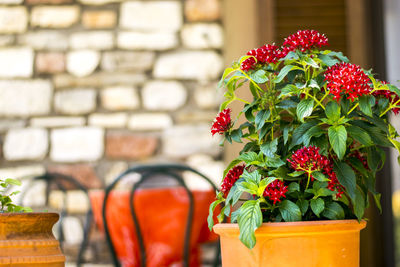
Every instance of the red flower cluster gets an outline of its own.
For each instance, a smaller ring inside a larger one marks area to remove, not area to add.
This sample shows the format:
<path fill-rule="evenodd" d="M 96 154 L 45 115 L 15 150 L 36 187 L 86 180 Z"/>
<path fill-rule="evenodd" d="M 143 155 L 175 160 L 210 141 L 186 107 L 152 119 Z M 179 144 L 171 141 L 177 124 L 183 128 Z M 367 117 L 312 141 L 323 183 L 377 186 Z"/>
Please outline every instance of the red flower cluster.
<path fill-rule="evenodd" d="M 328 189 L 339 192 L 337 194 L 338 199 L 343 193 L 343 186 L 339 182 L 333 169 L 333 163 L 325 156 L 319 154 L 319 148 L 311 146 L 309 147 L 304 147 L 300 149 L 293 153 L 292 158 L 287 160 L 291 163 L 292 168 L 297 171 L 320 171 L 328 176 L 329 180 L 328 185 Z M 311 176 L 312 182 L 315 178 Z"/>
<path fill-rule="evenodd" d="M 232 125 L 231 116 L 230 117 L 231 112 L 231 109 L 227 108 L 226 108 L 218 114 L 214 121 L 212 125 L 211 130 L 212 135 L 215 135 L 216 133 L 223 134 L 228 130 L 229 130 Z"/>
<path fill-rule="evenodd" d="M 291 51 L 298 49 L 303 52 L 310 50 L 314 48 L 318 48 L 329 45 L 328 43 L 328 39 L 325 35 L 318 32 L 314 30 L 300 30 L 296 33 L 291 35 L 285 38 L 282 48 L 285 54 Z"/>
<path fill-rule="evenodd" d="M 244 169 L 244 165 L 238 165 L 229 170 L 224 179 L 221 185 L 221 192 L 224 194 L 225 198 L 228 194 L 230 190 L 235 183 L 240 177 L 243 173 Z"/>
<path fill-rule="evenodd" d="M 328 68 L 325 73 L 325 79 L 327 82 L 327 88 L 337 101 L 339 101 L 342 95 L 348 95 L 346 99 L 350 99 L 353 101 L 360 96 L 369 94 L 371 90 L 370 81 L 368 77 L 358 65 L 347 63 L 338 63 Z"/>
<path fill-rule="evenodd" d="M 297 171 L 321 171 L 328 163 L 329 165 L 329 160 L 324 156 L 319 154 L 319 148 L 311 146 L 307 147 L 304 147 L 300 149 L 293 153 L 292 158 L 287 160 L 290 162 L 293 169 Z"/>
<path fill-rule="evenodd" d="M 398 100 L 399 102 L 399 98 L 397 94 L 391 91 L 387 90 L 377 90 L 372 93 L 373 96 L 377 98 L 383 97 L 388 99 L 390 104 L 395 104 Z M 396 115 L 400 112 L 400 108 L 392 108 L 392 112 Z M 384 81 L 381 83 L 386 84 L 388 83 Z"/>
<path fill-rule="evenodd" d="M 263 194 L 264 196 L 269 198 L 273 203 L 275 206 L 276 202 L 281 202 L 281 197 L 286 198 L 285 194 L 288 190 L 288 187 L 284 185 L 283 181 L 277 180 L 275 180 L 269 184 L 266 188 Z"/>
<path fill-rule="evenodd" d="M 285 54 L 274 45 L 267 44 L 259 48 L 251 50 L 246 54 L 250 56 L 255 56 L 247 59 L 242 62 L 241 67 L 242 70 L 247 71 L 251 69 L 255 66 L 256 62 L 259 63 L 276 63 L 279 59 L 284 57 L 287 54 Z"/>

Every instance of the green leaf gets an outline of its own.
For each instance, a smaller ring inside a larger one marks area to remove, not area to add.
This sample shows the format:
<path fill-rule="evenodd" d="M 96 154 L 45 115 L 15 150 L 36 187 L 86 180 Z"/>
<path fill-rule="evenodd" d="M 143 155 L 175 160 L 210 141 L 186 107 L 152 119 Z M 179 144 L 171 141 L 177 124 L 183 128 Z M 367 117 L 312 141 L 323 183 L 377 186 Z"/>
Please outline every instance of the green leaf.
<path fill-rule="evenodd" d="M 274 155 L 277 150 L 278 142 L 278 138 L 277 138 L 272 141 L 268 142 L 265 143 L 260 146 L 260 149 L 265 156 L 269 157 L 273 157 L 276 155 Z"/>
<path fill-rule="evenodd" d="M 373 96 L 369 96 L 365 95 L 359 98 L 359 106 L 361 111 L 368 116 L 372 117 L 372 108 L 375 104 L 375 99 Z"/>
<path fill-rule="evenodd" d="M 351 125 L 346 128 L 346 129 L 348 133 L 352 138 L 360 143 L 365 146 L 372 146 L 373 144 L 373 143 L 369 134 L 359 127 Z"/>
<path fill-rule="evenodd" d="M 247 165 L 251 165 L 252 163 L 260 161 L 258 154 L 252 151 L 250 152 L 242 153 L 237 159 L 241 161 L 244 161 Z"/>
<path fill-rule="evenodd" d="M 319 198 L 315 199 L 311 199 L 310 204 L 312 210 L 317 217 L 319 217 L 320 213 L 324 210 L 325 206 L 323 199 Z"/>
<path fill-rule="evenodd" d="M 297 177 L 302 175 L 306 172 L 302 171 L 294 171 L 296 172 L 288 173 L 289 176 L 293 177 Z"/>
<path fill-rule="evenodd" d="M 258 170 L 255 170 L 251 172 L 248 172 L 245 168 L 241 177 L 247 182 L 252 182 L 256 184 L 257 186 L 260 182 L 262 177 Z"/>
<path fill-rule="evenodd" d="M 307 58 L 305 61 L 306 64 L 313 67 L 314 68 L 320 68 L 318 64 L 311 58 Z"/>
<path fill-rule="evenodd" d="M 241 210 L 238 216 L 238 222 L 240 233 L 239 238 L 244 245 L 250 249 L 254 247 L 256 243 L 256 238 L 254 233 L 257 228 L 262 224 L 262 215 L 260 207 L 260 204 L 258 200 L 248 200 L 242 205 Z"/>
<path fill-rule="evenodd" d="M 303 215 L 307 212 L 309 205 L 309 201 L 304 199 L 299 199 L 299 201 L 298 199 L 296 203 L 300 208 L 302 216 Z"/>
<path fill-rule="evenodd" d="M 268 120 L 270 116 L 270 111 L 268 110 L 262 110 L 258 112 L 255 118 L 255 123 L 258 131 L 259 130 L 264 126 L 266 120 Z"/>
<path fill-rule="evenodd" d="M 340 118 L 341 113 L 340 108 L 336 101 L 330 101 L 327 105 L 325 111 L 325 113 L 328 119 L 332 122 L 337 122 Z"/>
<path fill-rule="evenodd" d="M 273 158 L 267 157 L 265 161 L 265 166 L 268 167 L 274 168 L 278 168 L 286 164 L 286 162 L 284 162 L 279 156 Z"/>
<path fill-rule="evenodd" d="M 337 176 L 339 183 L 345 187 L 346 191 L 352 200 L 356 199 L 355 198 L 356 190 L 356 178 L 355 174 L 353 170 L 350 166 L 343 162 L 338 162 L 334 164 L 334 170 Z"/>
<path fill-rule="evenodd" d="M 337 155 L 340 160 L 344 157 L 346 151 L 346 147 L 347 133 L 346 129 L 343 125 L 339 125 L 337 126 L 333 126 L 329 127 L 328 132 L 329 141 L 334 151 Z"/>
<path fill-rule="evenodd" d="M 209 214 L 207 220 L 209 229 L 211 232 L 213 225 L 214 227 L 214 221 L 213 217 L 214 215 L 214 211 L 217 206 L 218 205 L 223 201 L 221 200 L 216 200 L 210 204 L 209 210 Z"/>
<path fill-rule="evenodd" d="M 365 205 L 365 199 L 364 195 L 360 190 L 358 187 L 355 192 L 355 198 L 353 202 L 354 213 L 360 222 L 364 214 L 366 206 Z"/>
<path fill-rule="evenodd" d="M 312 171 L 312 176 L 317 180 L 322 182 L 327 181 L 329 181 L 324 174 L 318 171 L 314 171 L 313 173 Z"/>
<path fill-rule="evenodd" d="M 231 221 L 232 223 L 236 223 L 239 215 L 241 211 L 241 208 L 238 208 L 238 209 L 232 212 L 231 215 Z"/>
<path fill-rule="evenodd" d="M 233 140 L 238 143 L 242 143 L 241 139 L 243 134 L 242 135 L 242 130 L 240 129 L 236 129 L 232 131 L 231 132 L 231 136 L 232 140 Z"/>
<path fill-rule="evenodd" d="M 5 181 L 6 183 L 12 185 L 21 186 L 21 182 L 20 181 L 15 179 L 7 178 Z"/>
<path fill-rule="evenodd" d="M 338 60 L 331 57 L 327 55 L 321 54 L 319 54 L 318 57 L 319 58 L 328 66 L 329 66 L 329 67 L 334 65 L 340 62 Z"/>
<path fill-rule="evenodd" d="M 288 191 L 289 193 L 293 192 L 300 191 L 300 187 L 298 183 L 296 182 L 291 182 L 288 187 Z"/>
<path fill-rule="evenodd" d="M 250 74 L 249 77 L 255 82 L 260 84 L 264 83 L 268 81 L 268 78 L 265 71 L 261 69 Z"/>
<path fill-rule="evenodd" d="M 325 134 L 325 131 L 319 126 L 317 125 L 312 127 L 304 134 L 303 141 L 304 145 L 307 146 L 308 146 L 310 142 L 312 137 L 319 137 L 324 134 Z"/>
<path fill-rule="evenodd" d="M 385 152 L 378 147 L 374 146 L 367 148 L 367 162 L 370 169 L 375 172 L 380 169 L 383 165 L 386 159 L 386 157 Z"/>
<path fill-rule="evenodd" d="M 282 98 L 282 97 L 294 94 L 298 95 L 301 91 L 298 87 L 292 84 L 287 84 L 286 86 L 281 89 L 281 92 L 278 98 Z"/>
<path fill-rule="evenodd" d="M 243 178 L 240 178 L 232 187 L 230 190 L 226 199 L 226 203 L 227 203 L 233 206 L 234 205 L 235 205 L 240 198 L 243 193 L 238 187 L 237 184 L 240 184 L 243 180 Z"/>
<path fill-rule="evenodd" d="M 304 122 L 304 118 L 310 116 L 312 113 L 314 104 L 314 100 L 311 98 L 307 99 L 305 99 L 301 100 L 299 104 L 297 106 L 296 112 L 298 119 L 302 122 Z"/>
<path fill-rule="evenodd" d="M 218 84 L 218 88 L 222 87 L 227 76 L 236 71 L 236 69 L 229 67 L 225 69 L 223 74 Z"/>
<path fill-rule="evenodd" d="M 274 80 L 275 83 L 278 83 L 282 81 L 290 71 L 295 70 L 303 70 L 303 69 L 297 66 L 289 65 L 285 65 L 287 66 L 283 67 L 278 75 Z"/>
<path fill-rule="evenodd" d="M 280 212 L 283 219 L 287 222 L 296 221 L 300 221 L 301 219 L 301 213 L 300 209 L 296 204 L 289 200 L 284 200 L 280 203 L 279 208 Z"/>
<path fill-rule="evenodd" d="M 331 202 L 327 204 L 326 205 L 324 210 L 321 215 L 331 220 L 340 220 L 344 219 L 345 215 L 344 211 L 340 204 L 339 204 L 336 202 Z"/>
<path fill-rule="evenodd" d="M 289 148 L 290 149 L 299 144 L 303 143 L 305 133 L 312 127 L 318 124 L 318 121 L 314 120 L 310 120 L 300 125 L 296 128 L 295 128 L 293 132 L 291 144 Z"/>

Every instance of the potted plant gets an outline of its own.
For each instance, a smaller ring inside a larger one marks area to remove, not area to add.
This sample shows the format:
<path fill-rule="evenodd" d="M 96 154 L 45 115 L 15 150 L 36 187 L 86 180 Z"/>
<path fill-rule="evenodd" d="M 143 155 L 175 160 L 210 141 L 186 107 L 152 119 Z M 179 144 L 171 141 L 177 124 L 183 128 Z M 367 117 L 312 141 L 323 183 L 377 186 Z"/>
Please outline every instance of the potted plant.
<path fill-rule="evenodd" d="M 41 213 L 32 212 L 30 208 L 18 206 L 12 203 L 11 197 L 19 192 L 17 190 L 8 194 L 11 185 L 20 185 L 19 180 L 9 179 L 0 179 L 0 266 L 64 266 L 65 258 L 61 252 L 59 243 L 54 237 L 52 231 L 53 226 L 57 221 L 60 216 L 56 213 L 45 212 Z"/>
<path fill-rule="evenodd" d="M 245 143 L 243 149 L 224 171 L 224 178 L 216 199 L 211 205 L 208 220 L 210 231 L 214 224 L 213 215 L 214 208 L 222 203 L 223 207 L 218 217 L 219 222 L 213 229 L 221 238 L 223 266 L 359 266 L 359 232 L 366 224 L 362 217 L 371 197 L 380 209 L 380 194 L 375 191 L 375 174 L 384 165 L 385 157 L 383 147 L 394 147 L 399 151 L 400 143 L 394 139 L 399 135 L 387 119 L 389 111 L 397 114 L 400 110 L 400 90 L 393 85 L 375 79 L 371 72 L 351 63 L 342 53 L 322 49 L 329 44 L 326 36 L 314 30 L 301 30 L 285 39 L 281 48 L 270 43 L 252 51 L 224 71 L 219 85 L 226 88 L 225 99 L 211 129 L 212 135 L 221 134 L 227 142 Z M 253 97 L 252 102 L 237 98 L 236 89 L 247 85 Z M 234 101 L 243 102 L 243 109 L 233 119 L 229 105 Z M 220 223 L 228 216 L 232 223 Z M 238 119 L 243 116 L 246 122 L 239 124 Z"/>

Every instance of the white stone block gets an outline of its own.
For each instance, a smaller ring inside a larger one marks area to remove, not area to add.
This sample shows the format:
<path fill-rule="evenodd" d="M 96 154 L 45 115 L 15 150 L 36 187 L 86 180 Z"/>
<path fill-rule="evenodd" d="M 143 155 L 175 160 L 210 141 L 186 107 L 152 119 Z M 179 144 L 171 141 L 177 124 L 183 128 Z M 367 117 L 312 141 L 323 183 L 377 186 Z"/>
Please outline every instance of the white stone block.
<path fill-rule="evenodd" d="M 204 154 L 195 154 L 188 157 L 186 163 L 191 167 L 203 174 L 207 177 L 213 182 L 215 186 L 219 187 L 223 178 L 222 176 L 225 168 L 224 162 L 220 161 L 215 161 L 211 156 Z M 184 173 L 184 178 L 186 183 L 190 189 L 195 190 L 208 190 L 212 189 L 211 185 L 203 179 L 199 178 L 199 176 L 195 174 L 191 173 Z"/>
<path fill-rule="evenodd" d="M 23 3 L 23 0 L 0 0 L 0 4 L 2 5 L 5 4 L 3 5 L 14 4 L 19 4 Z"/>
<path fill-rule="evenodd" d="M 96 51 L 90 50 L 79 50 L 75 51 L 67 53 L 67 68 L 68 72 L 78 77 L 82 77 L 87 76 L 94 72 L 98 65 L 100 61 L 100 53 Z"/>
<path fill-rule="evenodd" d="M 0 120 L 0 133 L 5 132 L 12 128 L 23 128 L 25 125 L 26 124 L 24 120 L 10 119 L 4 119 Z"/>
<path fill-rule="evenodd" d="M 126 113 L 104 113 L 102 114 L 98 113 L 94 113 L 96 114 L 91 114 L 89 117 L 89 125 L 102 127 L 107 128 L 125 128 L 126 125 L 128 120 L 128 117 Z"/>
<path fill-rule="evenodd" d="M 0 36 L 0 46 L 8 46 L 12 44 L 13 44 L 13 43 L 15 39 L 13 35 L 2 35 L 4 36 Z"/>
<path fill-rule="evenodd" d="M 121 4 L 120 22 L 120 26 L 124 28 L 140 30 L 163 30 L 176 31 L 180 29 L 183 20 L 182 5 L 180 1 L 153 1 L 149 2 L 137 1 L 129 1 Z"/>
<path fill-rule="evenodd" d="M 85 125 L 85 121 L 86 121 L 84 117 L 69 117 L 59 116 L 55 116 L 53 117 L 42 117 L 32 118 L 30 121 L 30 125 L 33 127 L 58 128 L 56 127 L 81 126 Z"/>
<path fill-rule="evenodd" d="M 36 6 L 32 8 L 31 15 L 31 26 L 35 27 L 50 28 L 63 28 L 70 27 L 78 21 L 80 12 L 80 8 L 77 6 Z"/>
<path fill-rule="evenodd" d="M 184 46 L 188 48 L 195 49 L 217 48 L 218 49 L 223 47 L 223 30 L 220 24 L 207 24 L 203 23 L 201 24 L 189 24 L 185 25 L 182 29 L 181 34 L 182 41 Z"/>
<path fill-rule="evenodd" d="M 102 105 L 105 109 L 117 111 L 118 110 L 129 110 L 138 109 L 140 101 L 139 98 L 138 93 L 136 88 L 125 86 L 112 86 L 105 89 L 101 91 L 101 101 Z"/>
<path fill-rule="evenodd" d="M 103 5 L 111 3 L 117 3 L 123 1 L 121 0 L 79 0 L 80 3 L 87 5 Z"/>
<path fill-rule="evenodd" d="M 45 181 L 42 180 L 31 182 L 33 180 L 28 180 L 24 179 L 21 184 L 27 188 L 23 188 L 22 192 L 25 192 L 23 196 L 21 194 L 16 196 L 20 197 L 19 201 L 16 203 L 22 203 L 23 206 L 29 207 L 33 209 L 36 207 L 42 208 L 45 207 L 46 203 L 46 189 L 47 185 Z"/>
<path fill-rule="evenodd" d="M 52 30 L 41 30 L 43 31 L 28 32 L 24 34 L 17 36 L 17 42 L 22 45 L 29 46 L 37 50 L 66 50 L 68 47 L 68 42 L 67 35 L 58 31 Z"/>
<path fill-rule="evenodd" d="M 45 129 L 37 128 L 24 128 L 22 129 L 12 129 L 8 131 L 5 137 L 3 151 L 5 159 L 10 161 L 27 160 L 39 160 L 43 159 L 46 155 L 48 150 L 48 134 Z"/>
<path fill-rule="evenodd" d="M 93 49 L 102 50 L 111 49 L 114 45 L 114 37 L 112 32 L 108 31 L 92 31 L 88 32 L 80 32 L 74 33 L 70 36 L 69 41 L 70 47 L 73 49 Z"/>
<path fill-rule="evenodd" d="M 63 218 L 64 221 L 62 226 L 65 238 L 66 243 L 68 244 L 75 245 L 79 245 L 83 240 L 83 229 L 82 225 L 80 221 L 77 217 L 69 216 L 65 216 L 67 217 Z"/>
<path fill-rule="evenodd" d="M 111 52 L 107 52 L 103 53 L 101 64 L 101 68 L 106 71 L 143 71 L 150 70 L 154 64 L 155 54 L 154 52 L 138 52 L 116 51 Z"/>
<path fill-rule="evenodd" d="M 128 128 L 135 131 L 149 131 L 160 130 L 168 128 L 168 127 L 172 126 L 173 122 L 171 117 L 168 114 L 164 113 L 142 113 L 138 114 L 135 114 L 131 115 L 131 116 L 128 123 Z"/>
<path fill-rule="evenodd" d="M 54 129 L 51 133 L 51 147 L 50 156 L 51 160 L 58 162 L 68 162 L 91 161 L 96 161 L 102 157 L 104 149 L 104 130 L 96 127 L 72 127 L 74 128 Z"/>
<path fill-rule="evenodd" d="M 43 165 L 23 165 L 21 166 L 14 167 L 2 168 L 0 170 L 0 177 L 19 178 L 24 178 L 38 176 L 44 174 L 46 170 Z M 25 182 L 21 185 L 24 186 Z"/>
<path fill-rule="evenodd" d="M 216 156 L 222 151 L 219 146 L 220 138 L 218 137 L 213 137 L 210 133 L 210 124 L 198 124 L 196 125 L 181 125 L 166 129 L 163 133 L 162 142 L 163 146 L 162 148 L 163 154 L 168 157 L 175 158 L 183 158 L 191 155 L 197 153 L 202 153 L 207 154 L 212 156 Z"/>
<path fill-rule="evenodd" d="M 175 79 L 186 79 L 209 80 L 218 79 L 220 76 L 223 69 L 223 59 L 221 55 L 213 51 L 185 51 L 181 52 L 172 52 L 161 55 L 156 61 L 153 73 L 154 77 L 158 78 Z"/>
<path fill-rule="evenodd" d="M 33 70 L 33 57 L 34 57 L 32 49 L 24 47 L 20 48 L 6 48 L 0 49 L 0 77 L 5 77 L 9 78 L 14 77 L 28 77 L 32 76 Z"/>
<path fill-rule="evenodd" d="M 28 14 L 26 8 L 21 6 L 22 7 L 7 7 L 4 6 L 0 7 L 0 33 L 20 33 L 24 32 L 27 28 L 28 20 Z"/>
<path fill-rule="evenodd" d="M 182 84 L 178 82 L 174 81 L 153 81 L 145 84 L 142 90 L 142 98 L 144 107 L 149 110 L 175 110 L 184 105 L 187 98 L 187 94 L 186 90 Z"/>
<path fill-rule="evenodd" d="M 176 33 L 172 32 L 121 32 L 118 34 L 117 41 L 118 47 L 122 49 L 150 50 L 159 50 L 159 51 L 171 49 L 177 47 L 179 43 L 178 38 Z"/>
<path fill-rule="evenodd" d="M 196 103 L 200 108 L 207 109 L 214 109 L 218 107 L 223 101 L 223 93 L 224 93 L 222 89 L 218 88 L 217 83 L 210 83 L 212 84 L 198 85 L 196 88 L 194 92 L 194 98 Z"/>
<path fill-rule="evenodd" d="M 0 80 L 0 115 L 5 116 L 30 116 L 47 114 L 50 110 L 50 103 L 53 89 L 51 83 L 45 80 Z"/>
<path fill-rule="evenodd" d="M 96 91 L 93 89 L 75 89 L 73 90 L 67 90 L 59 91 L 55 93 L 54 102 L 54 106 L 57 112 L 73 115 L 86 114 L 92 112 L 96 107 Z"/>

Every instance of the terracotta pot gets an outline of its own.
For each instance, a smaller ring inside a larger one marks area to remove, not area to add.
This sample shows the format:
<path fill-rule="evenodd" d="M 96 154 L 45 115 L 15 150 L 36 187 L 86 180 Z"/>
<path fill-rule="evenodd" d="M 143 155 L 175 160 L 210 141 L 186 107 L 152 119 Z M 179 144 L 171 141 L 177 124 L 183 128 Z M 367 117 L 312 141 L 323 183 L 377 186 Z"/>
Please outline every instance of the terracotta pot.
<path fill-rule="evenodd" d="M 52 232 L 53 225 L 58 221 L 59 217 L 58 213 L 0 213 L 0 266 L 11 266 L 15 267 L 24 266 L 64 266 L 65 258 L 60 249 L 59 243 L 55 238 Z"/>
<path fill-rule="evenodd" d="M 256 236 L 257 242 L 255 247 L 251 250 L 244 246 L 239 239 L 239 229 L 237 224 L 218 224 L 213 227 L 214 231 L 220 235 L 223 267 L 245 266 L 282 267 L 349 267 L 359 267 L 359 242 L 360 230 L 366 227 L 366 222 L 362 220 L 359 224 L 357 220 L 338 220 L 336 221 L 287 222 L 279 223 L 263 223 L 261 227 L 256 230 Z"/>

